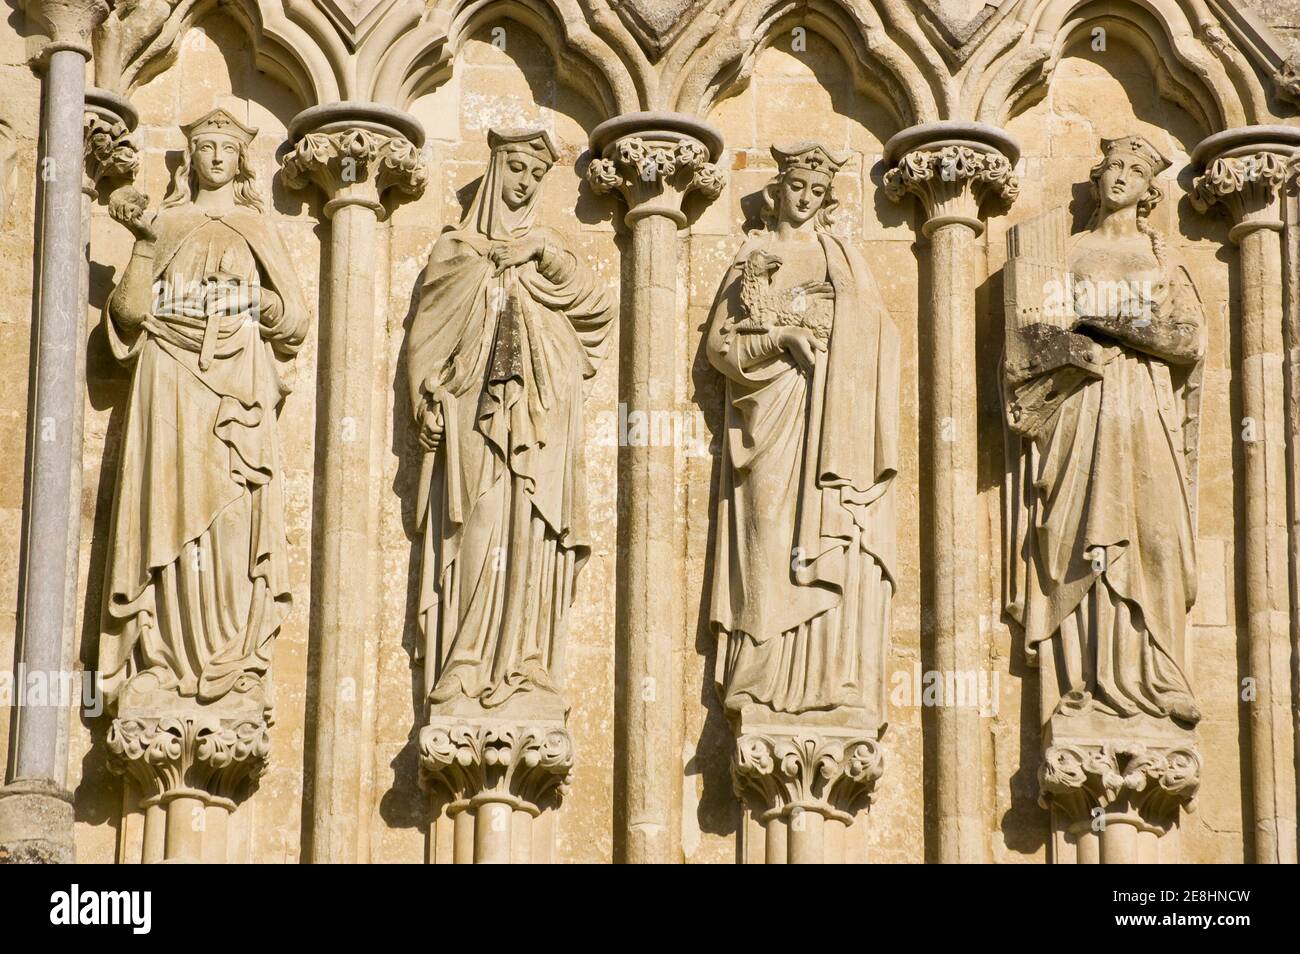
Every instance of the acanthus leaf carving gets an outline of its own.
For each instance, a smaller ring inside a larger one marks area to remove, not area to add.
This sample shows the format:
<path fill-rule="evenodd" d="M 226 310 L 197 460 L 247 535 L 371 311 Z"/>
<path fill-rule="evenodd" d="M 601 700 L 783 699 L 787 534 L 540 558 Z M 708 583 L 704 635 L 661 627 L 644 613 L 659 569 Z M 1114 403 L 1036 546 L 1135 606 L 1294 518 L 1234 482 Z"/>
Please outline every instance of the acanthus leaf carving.
<path fill-rule="evenodd" d="M 339 203 L 358 202 L 373 208 L 377 214 L 383 214 L 383 196 L 392 189 L 412 198 L 421 194 L 428 181 L 427 165 L 419 149 L 403 136 L 386 134 L 363 128 L 354 128 L 331 132 L 310 132 L 302 136 L 281 161 L 286 184 L 293 189 L 304 189 L 315 183 L 328 197 L 327 216 Z"/>
<path fill-rule="evenodd" d="M 623 196 L 630 209 L 661 211 L 683 224 L 686 220 L 680 209 L 682 198 L 695 190 L 711 201 L 720 194 L 726 183 L 725 171 L 709 160 L 709 151 L 701 142 L 681 136 L 659 137 L 649 133 L 619 138 L 604 150 L 605 155 L 592 160 L 587 169 L 587 179 L 598 195 L 616 192 Z"/>
<path fill-rule="evenodd" d="M 574 748 L 570 735 L 562 724 L 545 722 L 529 723 L 474 722 L 434 718 L 419 732 L 421 785 L 428 789 L 441 789 L 456 801 L 488 799 L 509 802 L 533 814 L 558 804 L 569 791 L 574 763 Z"/>
<path fill-rule="evenodd" d="M 765 820 L 773 817 L 788 818 L 802 811 L 810 811 L 851 825 L 855 815 L 871 804 L 876 781 L 883 775 L 884 763 L 883 751 L 878 741 L 868 736 L 848 737 L 827 736 L 817 732 L 796 730 L 790 733 L 758 732 L 743 734 L 737 739 L 733 755 L 732 775 L 735 794 Z"/>
<path fill-rule="evenodd" d="M 110 757 L 109 767 L 118 774 L 130 774 L 148 798 L 165 798 L 180 793 L 201 792 L 208 797 L 236 800 L 246 793 L 247 787 L 265 772 L 270 752 L 269 719 L 221 716 L 216 714 L 191 713 L 175 715 L 125 714 L 113 720 L 106 741 Z"/>
<path fill-rule="evenodd" d="M 1201 757 L 1193 745 L 1153 746 L 1135 742 L 1074 743 L 1048 746 L 1039 770 L 1040 804 L 1043 808 L 1058 807 L 1074 822 L 1089 820 L 1095 808 L 1117 815 L 1131 810 L 1148 824 L 1167 829 L 1176 821 L 1180 810 L 1194 812 L 1201 773 Z"/>
<path fill-rule="evenodd" d="M 993 201 L 1007 207 L 1018 197 L 1020 188 L 1018 178 L 1010 161 L 1000 153 L 976 149 L 966 145 L 949 144 L 934 149 L 924 148 L 907 152 L 884 175 L 883 184 L 887 196 L 897 203 L 910 193 L 921 200 L 930 221 L 954 219 L 967 222 L 978 232 L 983 230 L 979 220 L 979 210 L 987 202 Z"/>

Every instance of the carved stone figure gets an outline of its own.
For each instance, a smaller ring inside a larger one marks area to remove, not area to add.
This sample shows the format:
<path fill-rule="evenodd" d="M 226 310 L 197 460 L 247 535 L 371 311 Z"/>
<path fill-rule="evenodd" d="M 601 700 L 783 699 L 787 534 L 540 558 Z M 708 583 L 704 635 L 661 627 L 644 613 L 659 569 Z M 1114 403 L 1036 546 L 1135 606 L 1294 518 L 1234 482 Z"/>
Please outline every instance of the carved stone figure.
<path fill-rule="evenodd" d="M 183 127 L 189 146 L 159 213 L 147 211 L 145 197 L 131 189 L 116 192 L 110 211 L 136 238 L 132 256 L 105 309 L 105 330 L 114 355 L 134 368 L 114 507 L 100 645 L 100 668 L 123 727 L 129 713 L 145 712 L 263 722 L 271 707 L 269 675 L 272 642 L 291 606 L 277 409 L 287 391 L 277 373 L 275 357 L 293 356 L 306 336 L 308 313 L 284 245 L 263 210 L 246 150 L 257 132 L 220 108 Z"/>
<path fill-rule="evenodd" d="M 1024 626 L 1027 650 L 1041 661 L 1048 771 L 1044 778 L 1045 799 L 1060 785 L 1062 757 L 1051 746 L 1082 744 L 1094 761 L 1110 750 L 1143 751 L 1141 742 L 1155 745 L 1154 761 L 1178 749 L 1179 791 L 1185 799 L 1195 792 L 1196 753 L 1182 754 L 1201 715 L 1184 669 L 1186 626 L 1197 582 L 1194 542 L 1200 368 L 1205 316 L 1191 279 L 1148 218 L 1163 195 L 1155 179 L 1170 163 L 1139 135 L 1102 141 L 1103 157 L 1090 174 L 1098 209 L 1087 229 L 1070 237 L 1064 209 L 1012 229 L 1005 287 L 1008 305 L 1005 383 L 1009 426 L 1023 438 L 1023 454 L 1014 471 L 1024 482 L 1012 519 L 1018 531 L 1008 573 L 1013 591 L 1009 609 Z"/>
<path fill-rule="evenodd" d="M 897 464 L 899 339 L 869 270 L 857 251 L 831 231 L 835 174 L 845 161 L 812 142 L 773 150 L 780 171 L 764 192 L 766 228 L 750 235 L 736 254 L 713 309 L 706 346 L 710 363 L 727 378 L 711 620 L 721 639 L 717 662 L 719 690 L 739 736 L 732 768 L 737 790 L 772 833 L 801 811 L 849 825 L 882 771 L 877 739 L 884 722 L 884 676 L 894 579 L 895 523 L 891 487 Z M 789 848 L 769 848 L 769 860 L 814 861 L 823 856 L 821 835 L 794 823 Z M 835 785 L 799 785 L 800 773 L 782 752 L 804 753 L 813 776 L 845 780 Z"/>
<path fill-rule="evenodd" d="M 855 249 L 829 230 L 837 202 L 831 181 L 844 161 L 816 144 L 806 143 L 785 150 L 773 148 L 780 172 L 764 192 L 766 229 L 751 234 L 735 257 L 713 310 L 707 344 L 709 360 L 727 379 L 724 445 L 711 618 L 725 645 L 719 650 L 720 683 L 726 708 L 738 716 L 751 709 L 791 716 L 830 709 L 850 713 L 853 724 L 875 728 L 883 719 L 881 689 L 894 579 L 894 511 L 890 489 L 897 463 L 898 336 L 865 263 Z"/>
<path fill-rule="evenodd" d="M 563 723 L 567 710 L 557 682 L 576 577 L 589 552 L 584 485 L 583 387 L 604 355 L 614 303 L 604 286 L 555 232 L 534 225 L 542 180 L 558 157 L 548 134 L 540 130 L 491 131 L 489 166 L 465 219 L 441 234 L 430 255 L 408 344 L 413 407 L 425 453 L 418 508 L 424 534 L 419 615 L 424 630 L 429 718 L 487 716 Z M 441 772 L 434 736 L 423 738 L 426 771 Z M 573 759 L 548 760 L 566 774 Z"/>

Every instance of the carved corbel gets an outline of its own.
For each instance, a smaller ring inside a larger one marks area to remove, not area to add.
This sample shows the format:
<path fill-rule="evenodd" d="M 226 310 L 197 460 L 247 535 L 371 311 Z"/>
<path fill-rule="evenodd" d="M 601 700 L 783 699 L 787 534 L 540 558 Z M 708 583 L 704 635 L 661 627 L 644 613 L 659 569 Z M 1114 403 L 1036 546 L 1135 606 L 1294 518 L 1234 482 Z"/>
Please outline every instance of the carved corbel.
<path fill-rule="evenodd" d="M 110 767 L 119 774 L 129 774 L 144 793 L 145 802 L 156 800 L 164 802 L 179 795 L 195 793 L 233 803 L 245 795 L 247 787 L 264 773 L 270 753 L 269 720 L 247 715 L 220 716 L 209 713 L 171 715 L 129 715 L 113 719 L 106 743 L 111 756 Z"/>
<path fill-rule="evenodd" d="M 434 717 L 420 731 L 420 774 L 422 786 L 431 791 L 441 789 L 458 805 L 467 807 L 486 801 L 502 802 L 533 815 L 557 806 L 569 789 L 574 761 L 574 748 L 570 735 L 561 723 L 499 723 L 484 720 L 468 721 Z"/>
<path fill-rule="evenodd" d="M 93 200 L 96 196 L 101 181 L 115 183 L 128 182 L 134 179 L 139 167 L 139 152 L 131 135 L 137 124 L 136 112 L 127 101 L 103 90 L 89 89 L 86 95 L 86 110 L 84 116 L 84 149 L 83 192 Z"/>
<path fill-rule="evenodd" d="M 1126 820 L 1130 824 L 1142 824 L 1167 832 L 1177 822 L 1180 811 L 1194 812 L 1201 771 L 1201 759 L 1195 744 L 1150 745 L 1134 741 L 1053 744 L 1046 749 L 1039 771 L 1040 807 L 1060 809 L 1070 825 L 1091 824 L 1098 814 L 1105 813 L 1107 825 Z"/>
<path fill-rule="evenodd" d="M 826 818 L 852 824 L 855 816 L 871 804 L 876 783 L 883 774 L 884 762 L 883 751 L 876 738 L 868 736 L 842 737 L 797 731 L 793 733 L 757 732 L 742 735 L 737 740 L 732 763 L 733 788 L 737 794 L 764 823 L 774 818 L 787 821 L 802 812 L 814 812 Z"/>

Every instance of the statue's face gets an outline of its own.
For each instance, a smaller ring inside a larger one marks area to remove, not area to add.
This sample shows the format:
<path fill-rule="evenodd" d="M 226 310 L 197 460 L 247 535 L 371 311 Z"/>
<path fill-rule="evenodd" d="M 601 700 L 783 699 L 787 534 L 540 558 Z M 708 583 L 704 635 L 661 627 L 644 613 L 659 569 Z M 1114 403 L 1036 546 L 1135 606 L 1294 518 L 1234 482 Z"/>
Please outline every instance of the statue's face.
<path fill-rule="evenodd" d="M 547 164 L 538 158 L 521 153 L 513 152 L 507 154 L 504 165 L 501 187 L 501 198 L 512 211 L 521 208 L 531 201 L 538 188 L 540 183 L 548 168 Z"/>
<path fill-rule="evenodd" d="M 1147 193 L 1151 183 L 1151 171 L 1146 162 L 1139 157 L 1122 153 L 1115 153 L 1105 162 L 1098 180 L 1099 199 L 1105 209 L 1110 210 L 1126 208 L 1134 205 Z"/>
<path fill-rule="evenodd" d="M 225 185 L 234 179 L 238 173 L 240 154 L 240 142 L 234 137 L 220 133 L 205 133 L 195 138 L 192 145 L 191 160 L 201 186 L 207 189 L 215 189 Z"/>
<path fill-rule="evenodd" d="M 796 226 L 801 226 L 814 216 L 821 207 L 830 185 L 830 178 L 824 174 L 808 170 L 795 168 L 790 170 L 782 177 L 779 189 L 780 206 L 782 218 Z"/>

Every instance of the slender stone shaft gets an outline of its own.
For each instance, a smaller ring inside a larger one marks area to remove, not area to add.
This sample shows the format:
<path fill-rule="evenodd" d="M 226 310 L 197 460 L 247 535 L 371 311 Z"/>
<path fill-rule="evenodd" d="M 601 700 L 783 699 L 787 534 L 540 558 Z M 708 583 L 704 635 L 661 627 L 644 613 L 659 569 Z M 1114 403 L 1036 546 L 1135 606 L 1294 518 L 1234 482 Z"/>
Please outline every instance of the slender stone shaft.
<path fill-rule="evenodd" d="M 69 576 L 76 577 L 76 563 L 70 558 L 79 546 L 79 519 L 74 522 L 74 503 L 80 489 L 81 416 L 78 412 L 84 393 L 84 369 L 78 360 L 85 309 L 80 297 L 83 244 L 80 234 L 86 56 L 78 51 L 63 48 L 51 54 L 46 79 L 46 153 L 42 160 L 43 190 L 39 309 L 30 437 L 30 478 L 24 560 L 22 666 L 28 674 L 60 673 L 69 654 L 66 627 Z M 19 708 L 13 778 L 18 779 L 50 779 L 62 787 L 66 780 L 69 707 L 54 700 L 54 704 Z"/>
<path fill-rule="evenodd" d="M 672 860 L 673 822 L 680 773 L 673 743 L 674 701 L 672 655 L 682 617 L 683 573 L 677 539 L 675 448 L 649 441 L 619 449 L 620 516 L 618 531 L 622 600 L 617 629 L 618 648 L 626 663 L 619 694 L 624 717 L 626 757 L 626 862 L 660 863 Z M 673 407 L 676 379 L 676 222 L 662 214 L 649 214 L 632 223 L 633 278 L 631 316 L 623 346 L 625 361 L 619 396 L 629 410 L 648 414 Z"/>
<path fill-rule="evenodd" d="M 1228 239 L 1239 246 L 1241 425 L 1245 476 L 1245 528 L 1242 540 L 1245 556 L 1247 630 L 1249 671 L 1241 689 L 1250 717 L 1252 803 L 1255 817 L 1254 854 L 1256 863 L 1293 863 L 1297 862 L 1295 736 L 1292 687 L 1292 603 L 1290 555 L 1297 543 L 1288 536 L 1288 498 L 1287 447 L 1297 436 L 1287 431 L 1285 314 L 1283 288 L 1282 192 L 1300 145 L 1300 130 L 1285 126 L 1250 126 L 1211 135 L 1194 149 L 1191 162 L 1205 171 L 1193 182 L 1192 202 L 1203 211 L 1218 203 L 1227 209 L 1233 223 Z"/>
<path fill-rule="evenodd" d="M 679 717 L 674 661 L 684 627 L 684 531 L 677 507 L 677 448 L 646 441 L 619 449 L 619 590 L 616 617 L 618 668 L 618 782 L 623 789 L 621 814 L 616 818 L 615 858 L 628 863 L 680 862 L 680 802 L 681 768 L 677 742 Z M 627 322 L 621 343 L 620 398 L 628 415 L 670 412 L 675 408 L 679 349 L 677 330 L 677 231 L 688 223 L 681 204 L 687 192 L 696 191 L 711 199 L 719 195 L 724 178 L 713 162 L 721 155 L 721 137 L 711 126 L 681 114 L 648 112 L 622 115 L 593 129 L 590 146 L 597 157 L 588 167 L 588 178 L 597 192 L 616 192 L 628 203 L 624 220 L 632 234 L 632 272 Z"/>
<path fill-rule="evenodd" d="M 980 598 L 977 572 L 979 495 L 977 465 L 978 425 L 974 270 L 977 238 L 984 233 L 981 211 L 986 199 L 995 199 L 1004 207 L 1015 199 L 1019 189 L 1012 168 L 1019 154 L 1018 145 L 1002 130 L 979 123 L 939 122 L 904 129 L 886 144 L 886 192 L 896 201 L 909 194 L 921 200 L 924 211 L 922 234 L 927 238 L 930 281 L 926 348 L 932 356 L 930 373 L 921 390 L 930 396 L 931 410 L 921 438 L 931 464 L 923 501 L 930 514 L 923 550 L 933 567 L 928 603 L 933 607 L 928 633 L 936 669 L 946 684 L 976 675 L 981 666 Z M 937 862 L 984 862 L 986 857 L 979 708 L 970 700 L 944 699 L 935 712 L 936 748 Z"/>
<path fill-rule="evenodd" d="M 955 222 L 937 227 L 930 236 L 929 346 L 934 359 L 929 387 L 932 403 L 925 438 L 931 461 L 929 487 L 931 517 L 928 551 L 933 565 L 932 591 L 934 667 L 944 675 L 973 673 L 979 670 L 979 615 L 976 546 L 979 530 L 977 499 L 977 460 L 976 345 L 972 261 L 977 233 L 967 223 Z M 957 705 L 953 699 L 935 709 L 939 770 L 936 783 L 940 862 L 982 861 L 984 829 L 981 794 L 979 712 L 973 705 Z"/>
<path fill-rule="evenodd" d="M 296 189 L 313 182 L 328 197 L 323 212 L 330 221 L 328 256 L 328 301 L 321 328 L 319 458 L 323 463 L 317 503 L 312 625 L 319 663 L 313 741 L 314 766 L 309 857 L 314 862 L 355 863 L 362 840 L 359 828 L 363 765 L 362 703 L 364 646 L 375 628 L 376 552 L 379 502 L 372 481 L 372 441 L 375 429 L 376 324 L 386 292 L 376 260 L 379 218 L 387 216 L 381 196 L 391 186 L 413 196 L 422 191 L 427 175 L 416 149 L 423 143 L 423 130 L 411 117 L 390 108 L 346 102 L 314 107 L 296 117 L 289 132 L 297 143 L 283 160 L 287 182 Z"/>
<path fill-rule="evenodd" d="M 1281 237 L 1278 231 L 1261 227 L 1242 237 L 1240 244 L 1243 274 L 1251 279 L 1242 283 L 1241 375 L 1243 416 L 1254 423 L 1256 439 L 1245 443 L 1245 526 L 1248 653 L 1250 674 L 1256 681 L 1257 695 L 1250 707 L 1251 746 L 1254 765 L 1255 852 L 1257 862 L 1292 863 L 1296 860 L 1294 782 L 1277 769 L 1293 756 L 1290 678 L 1290 608 L 1287 523 L 1286 435 L 1282 329 Z"/>
<path fill-rule="evenodd" d="M 375 359 L 373 326 L 376 292 L 369 249 L 374 247 L 377 219 L 374 208 L 351 202 L 334 209 L 331 217 L 328 312 L 322 325 L 321 375 L 331 383 L 322 395 L 321 458 L 323 465 L 320 550 L 315 621 L 320 640 L 312 838 L 313 861 L 355 862 L 361 782 L 360 739 L 362 660 L 364 642 L 375 621 L 371 605 L 350 582 L 369 580 L 374 521 L 368 484 L 371 462 L 372 379 Z"/>

